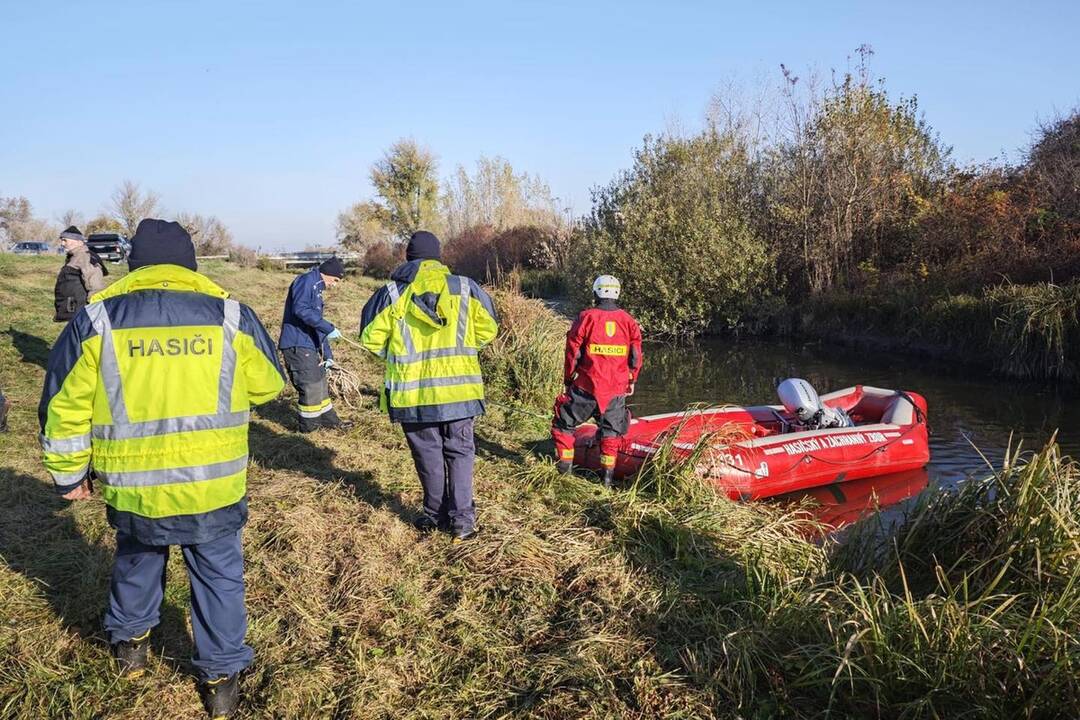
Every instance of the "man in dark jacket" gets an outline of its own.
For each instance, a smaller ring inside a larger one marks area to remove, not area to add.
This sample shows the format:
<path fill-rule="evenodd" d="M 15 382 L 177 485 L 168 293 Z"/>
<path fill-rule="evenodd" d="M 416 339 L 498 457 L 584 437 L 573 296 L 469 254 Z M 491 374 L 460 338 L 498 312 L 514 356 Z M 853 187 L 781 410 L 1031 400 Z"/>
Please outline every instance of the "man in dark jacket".
<path fill-rule="evenodd" d="M 55 302 L 54 322 L 68 322 L 86 305 L 90 296 L 104 289 L 105 285 L 104 277 L 108 272 L 101 260 L 97 255 L 88 249 L 85 238 L 77 227 L 70 226 L 60 234 L 59 242 L 66 253 L 65 263 L 58 274 L 54 290 Z"/>
<path fill-rule="evenodd" d="M 323 317 L 323 291 L 334 286 L 344 277 L 344 267 L 340 258 L 334 257 L 298 277 L 291 284 L 285 305 L 281 333 L 278 346 L 282 353 L 290 379 L 298 394 L 298 406 L 299 430 L 304 433 L 312 432 L 322 427 L 341 428 L 342 423 L 332 405 L 328 392 L 326 370 L 335 366 L 329 341 L 341 338 L 341 332 Z"/>

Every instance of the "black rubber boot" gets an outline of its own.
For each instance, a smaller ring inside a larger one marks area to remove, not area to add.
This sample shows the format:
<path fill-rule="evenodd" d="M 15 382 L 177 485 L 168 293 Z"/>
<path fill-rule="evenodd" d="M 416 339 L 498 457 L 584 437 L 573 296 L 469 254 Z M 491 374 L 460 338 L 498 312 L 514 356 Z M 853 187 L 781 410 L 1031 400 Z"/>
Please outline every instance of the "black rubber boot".
<path fill-rule="evenodd" d="M 439 529 L 439 524 L 426 515 L 422 515 L 413 520 L 413 524 L 415 529 L 422 533 L 429 533 Z"/>
<path fill-rule="evenodd" d="M 147 630 L 142 636 L 117 643 L 113 645 L 113 653 L 116 659 L 120 675 L 127 678 L 136 678 L 144 674 L 147 665 L 148 655 L 148 640 L 151 632 Z"/>
<path fill-rule="evenodd" d="M 604 487 L 610 490 L 613 485 L 614 476 L 614 472 L 613 468 L 608 468 L 603 470 L 602 477 Z"/>
<path fill-rule="evenodd" d="M 573 466 L 571 461 L 560 460 L 557 463 L 556 467 L 559 473 L 564 475 L 572 473 Z"/>
<path fill-rule="evenodd" d="M 232 716 L 239 704 L 239 696 L 238 673 L 202 683 L 202 692 L 205 705 L 211 720 L 224 720 Z"/>

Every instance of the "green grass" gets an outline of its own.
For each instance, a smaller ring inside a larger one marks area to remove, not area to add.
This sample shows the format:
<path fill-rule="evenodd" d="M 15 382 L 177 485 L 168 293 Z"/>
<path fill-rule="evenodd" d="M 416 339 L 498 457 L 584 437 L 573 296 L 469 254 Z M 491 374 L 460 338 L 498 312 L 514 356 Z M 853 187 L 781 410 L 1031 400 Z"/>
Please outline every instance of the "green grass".
<path fill-rule="evenodd" d="M 349 435 L 301 436 L 292 431 L 291 393 L 261 409 L 252 424 L 251 519 L 244 535 L 250 628 L 257 663 L 243 681 L 243 717 L 254 718 L 805 718 L 1070 717 L 1080 702 L 1080 469 L 1051 446 L 953 494 L 930 493 L 890 541 L 857 529 L 844 546 L 820 537 L 819 528 L 794 508 L 733 503 L 714 493 L 673 453 L 660 453 L 637 483 L 610 494 L 589 478 L 557 475 L 541 427 L 514 425 L 495 412 L 478 426 L 477 498 L 483 534 L 471 544 L 452 546 L 444 535 L 419 536 L 409 524 L 421 497 L 402 434 L 373 408 L 382 373 L 377 361 L 344 344 L 337 355 L 362 380 L 360 402 L 344 414 L 359 424 Z M 99 499 L 71 506 L 55 496 L 38 461 L 35 410 L 47 348 L 58 332 L 49 310 L 57 260 L 0 256 L 0 382 L 16 403 L 10 431 L 0 441 L 0 718 L 168 718 L 201 716 L 193 679 L 188 674 L 187 589 L 179 554 L 172 556 L 162 624 L 154 632 L 153 672 L 135 682 L 116 679 L 100 627 L 114 542 Z M 512 380 L 518 343 L 526 349 L 520 366 L 546 367 L 540 340 L 526 342 L 506 312 L 508 339 L 499 358 L 483 357 L 492 382 L 527 409 L 543 395 L 544 374 Z M 253 306 L 276 335 L 287 274 L 208 263 L 206 272 Z M 352 280 L 328 295 L 328 317 L 350 329 L 376 281 Z M 535 305 L 520 315 L 538 323 Z"/>
<path fill-rule="evenodd" d="M 961 294 L 928 296 L 920 292 L 888 290 L 871 297 L 838 293 L 810 300 L 796 310 L 795 323 L 774 321 L 772 325 L 785 325 L 803 335 L 819 337 L 847 344 L 863 344 L 929 356 L 983 368 L 1000 375 L 1018 379 L 1070 383 L 1080 382 L 1080 282 L 1063 285 L 1041 283 L 1028 285 L 1006 284 L 991 288 L 979 296 Z"/>

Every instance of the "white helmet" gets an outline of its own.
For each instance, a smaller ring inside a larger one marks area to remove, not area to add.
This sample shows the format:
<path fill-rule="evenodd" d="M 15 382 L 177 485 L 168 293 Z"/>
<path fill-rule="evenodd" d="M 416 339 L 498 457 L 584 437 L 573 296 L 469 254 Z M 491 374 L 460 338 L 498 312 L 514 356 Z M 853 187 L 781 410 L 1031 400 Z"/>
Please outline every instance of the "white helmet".
<path fill-rule="evenodd" d="M 608 299 L 615 300 L 619 299 L 621 290 L 621 285 L 619 280 L 613 276 L 609 275 L 601 275 L 594 281 L 592 289 L 595 295 L 602 299 Z"/>

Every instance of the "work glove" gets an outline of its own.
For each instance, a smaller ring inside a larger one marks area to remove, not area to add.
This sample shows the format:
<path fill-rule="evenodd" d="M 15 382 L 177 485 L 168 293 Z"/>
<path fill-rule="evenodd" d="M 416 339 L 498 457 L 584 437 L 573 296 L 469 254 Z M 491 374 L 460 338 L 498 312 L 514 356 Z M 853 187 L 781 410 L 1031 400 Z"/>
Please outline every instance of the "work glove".
<path fill-rule="evenodd" d="M 333 359 L 327 359 L 320 364 L 327 370 L 332 369 L 337 367 L 337 365 Z"/>
<path fill-rule="evenodd" d="M 342 333 L 335 327 L 326 337 L 330 340 L 336 340 L 342 338 Z"/>
<path fill-rule="evenodd" d="M 635 391 L 635 383 L 631 382 L 628 389 L 627 396 L 633 396 Z"/>

